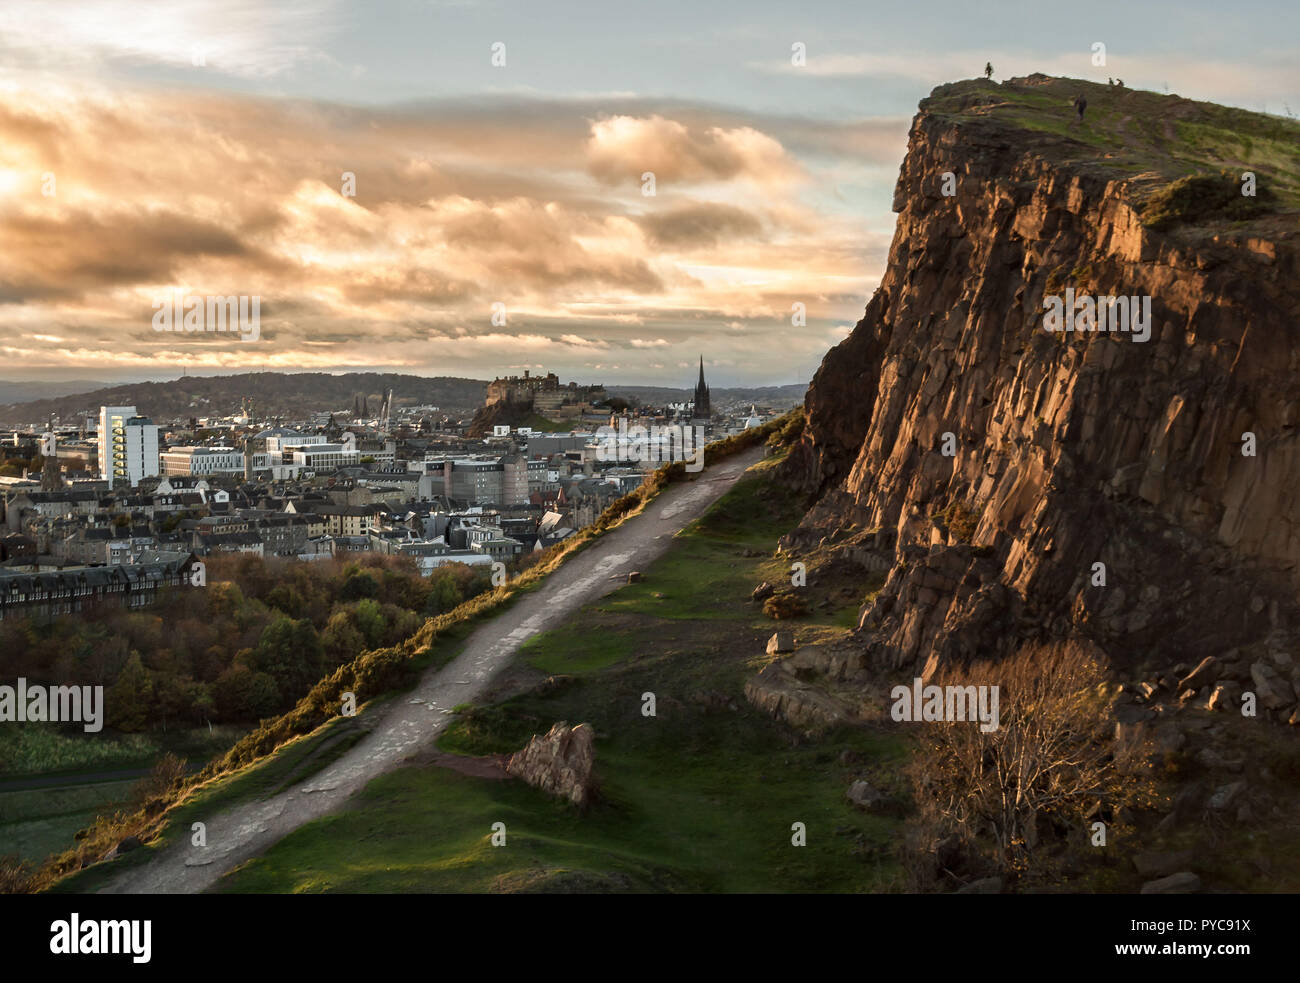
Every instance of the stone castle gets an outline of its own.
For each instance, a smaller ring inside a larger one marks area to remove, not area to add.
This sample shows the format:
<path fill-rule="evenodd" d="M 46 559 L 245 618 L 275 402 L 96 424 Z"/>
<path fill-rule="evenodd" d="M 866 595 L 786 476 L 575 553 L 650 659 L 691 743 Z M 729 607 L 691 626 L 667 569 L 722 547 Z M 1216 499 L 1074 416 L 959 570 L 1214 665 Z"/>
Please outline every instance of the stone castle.
<path fill-rule="evenodd" d="M 564 407 L 576 408 L 606 399 L 608 394 L 602 385 L 582 386 L 573 381 L 563 386 L 554 372 L 535 377 L 526 369 L 523 376 L 499 377 L 489 384 L 485 403 L 487 407 L 502 403 L 530 407 L 536 412 L 543 415 L 562 413 Z"/>

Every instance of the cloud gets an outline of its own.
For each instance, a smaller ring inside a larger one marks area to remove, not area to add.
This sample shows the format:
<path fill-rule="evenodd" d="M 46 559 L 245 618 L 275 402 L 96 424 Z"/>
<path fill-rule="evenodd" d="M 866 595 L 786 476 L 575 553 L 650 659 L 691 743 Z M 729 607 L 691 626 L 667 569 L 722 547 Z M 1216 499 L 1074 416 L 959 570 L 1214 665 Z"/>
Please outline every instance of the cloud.
<path fill-rule="evenodd" d="M 281 74 L 310 59 L 319 58 L 320 45 L 333 30 L 336 4 L 322 0 L 278 0 L 274 4 L 255 0 L 120 0 L 111 4 L 89 0 L 6 0 L 0 15 L 0 48 L 5 48 L 9 57 L 34 65 L 66 67 L 70 62 L 91 63 L 119 60 L 206 69 L 249 78 L 264 78 Z"/>
<path fill-rule="evenodd" d="M 724 204 L 701 202 L 674 208 L 661 213 L 647 213 L 638 217 L 638 222 L 653 242 L 659 245 L 678 247 L 715 246 L 720 238 L 739 238 L 756 236 L 762 231 L 762 221 L 742 208 Z"/>
<path fill-rule="evenodd" d="M 742 332 L 753 344 L 753 372 L 789 374 L 793 358 L 812 366 L 825 349 L 821 321 L 857 319 L 879 238 L 887 240 L 893 217 L 884 211 L 879 229 L 826 210 L 839 184 L 863 180 L 853 146 L 893 140 L 892 124 L 837 123 L 748 115 L 701 105 L 636 102 L 636 111 L 593 123 L 593 105 L 582 100 L 474 99 L 370 109 L 211 92 L 34 85 L 0 87 L 0 274 L 0 348 L 33 371 L 161 371 L 271 367 L 341 369 L 367 365 L 488 376 L 526 352 L 558 369 L 617 365 L 631 375 L 702 350 L 710 357 Z M 218 337 L 181 339 L 151 331 L 152 300 L 171 291 L 262 297 L 262 340 L 254 346 Z M 631 166 L 640 146 L 661 154 L 658 196 L 608 183 Z M 810 307 L 808 336 L 789 337 L 788 312 L 793 298 Z M 818 146 L 818 132 L 827 136 L 820 154 L 799 159 L 782 144 Z M 492 324 L 492 304 L 505 304 L 507 325 Z M 47 170 L 58 180 L 55 195 L 40 192 Z M 343 172 L 356 176 L 355 198 L 344 193 Z M 879 171 L 890 185 L 895 162 Z"/>
<path fill-rule="evenodd" d="M 751 127 L 722 128 L 717 126 L 693 130 L 680 122 L 657 115 L 642 118 L 620 115 L 592 122 L 587 148 L 588 169 L 596 177 L 610 184 L 629 179 L 640 181 L 643 173 L 652 171 L 657 181 L 705 182 L 747 178 L 762 184 L 788 182 L 800 176 L 802 171 L 775 139 Z"/>

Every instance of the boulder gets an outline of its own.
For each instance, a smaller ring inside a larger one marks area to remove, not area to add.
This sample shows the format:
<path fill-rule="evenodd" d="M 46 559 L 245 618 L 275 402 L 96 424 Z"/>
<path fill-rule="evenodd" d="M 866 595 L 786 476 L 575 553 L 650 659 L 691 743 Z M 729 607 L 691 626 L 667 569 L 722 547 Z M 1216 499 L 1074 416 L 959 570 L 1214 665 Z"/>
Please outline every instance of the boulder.
<path fill-rule="evenodd" d="M 794 650 L 794 646 L 792 633 L 787 631 L 776 631 L 769 639 L 767 643 L 766 650 L 767 654 L 774 654 L 790 652 Z"/>
<path fill-rule="evenodd" d="M 784 662 L 773 662 L 745 682 L 744 693 L 747 700 L 757 708 L 807 734 L 823 733 L 854 718 L 854 713 L 847 705 L 814 685 L 800 680 L 782 669 Z"/>
<path fill-rule="evenodd" d="M 566 722 L 554 724 L 545 736 L 533 736 L 525 748 L 511 756 L 506 769 L 508 773 L 553 795 L 568 799 L 580 808 L 586 808 L 590 803 L 595 791 L 593 772 L 594 762 L 594 736 L 590 725 L 583 724 L 570 728 Z"/>
<path fill-rule="evenodd" d="M 1216 789 L 1207 802 L 1207 806 L 1210 810 L 1219 811 L 1225 810 L 1232 806 L 1244 791 L 1246 787 L 1246 781 L 1236 781 L 1220 787 Z"/>
<path fill-rule="evenodd" d="M 1136 854 L 1132 859 L 1135 868 L 1140 875 L 1147 878 L 1166 877 L 1186 868 L 1193 860 L 1193 852 L 1188 850 L 1169 852 L 1144 852 Z"/>
<path fill-rule="evenodd" d="M 887 803 L 889 797 L 873 787 L 864 780 L 856 780 L 850 786 L 846 794 L 848 799 L 857 806 L 866 810 L 871 811 Z"/>
<path fill-rule="evenodd" d="M 997 894 L 1001 893 L 1003 883 L 1001 877 L 989 877 L 973 881 L 958 889 L 955 893 L 960 894 Z"/>
<path fill-rule="evenodd" d="M 1233 680 L 1226 680 L 1216 685 L 1207 702 L 1207 709 L 1214 711 L 1224 709 L 1232 709 L 1237 706 L 1237 701 L 1241 691 L 1240 685 Z"/>
<path fill-rule="evenodd" d="M 1212 747 L 1206 747 L 1196 754 L 1196 761 L 1207 769 L 1218 769 L 1239 772 L 1243 769 L 1245 762 L 1244 757 L 1231 758 Z"/>
<path fill-rule="evenodd" d="M 1155 732 L 1157 744 L 1162 752 L 1173 753 L 1180 751 L 1186 744 L 1187 739 L 1185 733 L 1176 725 L 1171 723 L 1158 727 Z"/>
<path fill-rule="evenodd" d="M 1142 884 L 1139 894 L 1167 894 L 1190 893 L 1199 890 L 1201 883 L 1200 879 L 1195 873 L 1184 871 Z"/>
<path fill-rule="evenodd" d="M 1178 684 L 1179 691 L 1190 689 L 1199 689 L 1215 681 L 1218 675 L 1218 660 L 1213 656 L 1207 656 L 1188 674 Z"/>
<path fill-rule="evenodd" d="M 1279 675 L 1274 668 L 1263 661 L 1253 663 L 1250 670 L 1251 678 L 1261 705 L 1266 709 L 1272 710 L 1281 709 L 1295 702 L 1294 695 L 1290 684 Z"/>

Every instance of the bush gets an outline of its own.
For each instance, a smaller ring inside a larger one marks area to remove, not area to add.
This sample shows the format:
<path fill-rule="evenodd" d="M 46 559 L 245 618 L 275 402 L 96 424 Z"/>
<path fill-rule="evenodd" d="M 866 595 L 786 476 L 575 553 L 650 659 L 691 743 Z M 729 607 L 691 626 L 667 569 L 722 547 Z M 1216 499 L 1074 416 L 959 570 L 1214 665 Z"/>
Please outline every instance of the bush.
<path fill-rule="evenodd" d="M 166 799 L 171 791 L 180 787 L 186 777 L 186 760 L 168 752 L 157 760 L 148 774 L 132 787 L 130 799 L 132 805 L 136 807 L 146 807 L 149 803 Z"/>
<path fill-rule="evenodd" d="M 765 615 L 776 620 L 780 620 L 804 616 L 809 613 L 808 603 L 802 595 L 790 592 L 772 595 L 764 602 L 763 611 Z"/>
<path fill-rule="evenodd" d="M 31 893 L 34 888 L 33 877 L 34 871 L 32 867 L 15 854 L 0 856 L 0 894 L 20 894 Z"/>
<path fill-rule="evenodd" d="M 944 510 L 930 517 L 946 531 L 951 532 L 959 542 L 969 543 L 978 526 L 979 514 L 960 503 L 952 502 Z"/>
<path fill-rule="evenodd" d="M 1081 834 L 1089 824 L 1085 821 L 1098 802 L 1103 804 L 1102 818 L 1112 817 L 1122 808 L 1142 808 L 1154 804 L 1155 788 L 1149 740 L 1138 730 L 1117 741 L 1106 688 L 1107 672 L 1094 653 L 1078 644 L 1028 647 L 999 664 L 984 662 L 938 674 L 928 682 L 940 686 L 999 686 L 999 727 L 985 734 L 975 722 L 925 723 L 921 746 L 906 770 L 919 811 L 918 835 L 905 853 L 914 891 L 934 886 L 936 843 L 976 864 L 975 872 L 1023 876 L 1042 858 L 1054 830 Z"/>
<path fill-rule="evenodd" d="M 1153 229 L 1165 231 L 1177 225 L 1218 219 L 1243 220 L 1272 209 L 1277 197 L 1267 185 L 1258 185 L 1255 196 L 1242 195 L 1240 175 L 1224 170 L 1215 175 L 1193 175 L 1178 179 L 1157 192 L 1145 205 L 1141 214 L 1143 223 Z"/>

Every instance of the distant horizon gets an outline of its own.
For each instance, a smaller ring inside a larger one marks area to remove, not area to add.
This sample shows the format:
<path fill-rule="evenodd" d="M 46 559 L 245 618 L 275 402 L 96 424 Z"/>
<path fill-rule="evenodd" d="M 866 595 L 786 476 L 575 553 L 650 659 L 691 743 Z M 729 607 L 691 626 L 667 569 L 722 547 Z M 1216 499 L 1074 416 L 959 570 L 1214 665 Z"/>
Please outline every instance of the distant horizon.
<path fill-rule="evenodd" d="M 314 374 L 337 376 L 360 374 L 396 375 L 427 379 L 450 378 L 489 383 L 495 378 L 507 375 L 522 375 L 524 370 L 503 372 L 491 378 L 481 378 L 476 376 L 441 374 L 389 368 L 381 369 L 357 368 L 335 370 L 317 369 L 288 370 L 251 367 L 244 369 L 218 370 L 195 372 L 167 377 L 155 376 L 125 377 L 114 379 L 98 379 L 75 376 L 42 378 L 38 380 L 0 377 L 0 385 L 56 384 L 63 385 L 84 383 L 99 388 L 110 388 L 118 386 L 176 382 L 183 378 L 217 378 L 256 374 L 307 375 Z M 688 382 L 678 385 L 657 381 L 628 381 L 621 379 L 569 377 L 560 372 L 555 372 L 564 383 L 570 381 L 600 383 L 608 387 L 658 388 L 692 390 L 695 382 L 693 376 Z M 740 382 L 714 381 L 706 360 L 705 367 L 706 379 L 711 389 L 745 389 L 780 388 L 809 385 L 809 379 L 786 382 Z"/>

